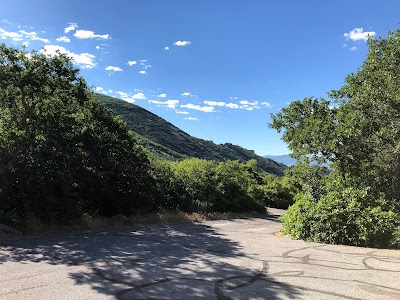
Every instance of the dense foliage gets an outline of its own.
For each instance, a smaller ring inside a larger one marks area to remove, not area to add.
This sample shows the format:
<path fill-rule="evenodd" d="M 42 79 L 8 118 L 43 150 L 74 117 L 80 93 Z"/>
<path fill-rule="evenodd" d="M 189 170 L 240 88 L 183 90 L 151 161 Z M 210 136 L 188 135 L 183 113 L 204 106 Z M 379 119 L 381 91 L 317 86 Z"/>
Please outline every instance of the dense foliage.
<path fill-rule="evenodd" d="M 187 159 L 179 162 L 165 161 L 152 157 L 139 143 L 137 134 L 131 132 L 124 121 L 113 115 L 95 96 L 68 57 L 61 54 L 50 56 L 16 49 L 0 45 L 0 222 L 15 227 L 22 227 L 30 220 L 38 220 L 44 223 L 55 223 L 64 224 L 77 222 L 84 214 L 106 216 L 123 215 L 169 209 L 193 212 L 234 211 L 263 211 L 267 205 L 278 202 L 282 196 L 284 206 L 290 203 L 293 192 L 280 178 L 265 173 L 257 167 L 256 161 L 241 163 L 237 161 L 218 162 L 195 159 Z"/>
<path fill-rule="evenodd" d="M 400 30 L 394 33 L 390 32 L 386 38 L 368 39 L 369 49 L 367 58 L 357 73 L 348 75 L 344 86 L 340 89 L 330 93 L 331 100 L 310 98 L 293 102 L 274 116 L 271 126 L 279 131 L 284 131 L 283 138 L 293 152 L 293 157 L 301 162 L 295 169 L 305 188 L 294 206 L 290 208 L 284 219 L 284 230 L 297 238 L 328 242 L 370 246 L 399 246 L 400 218 L 399 196 L 400 190 Z M 332 174 L 324 178 L 320 165 L 331 161 Z M 317 167 L 310 166 L 311 161 L 317 162 Z"/>
<path fill-rule="evenodd" d="M 192 158 L 177 162 L 158 161 L 154 166 L 154 176 L 157 182 L 157 191 L 160 207 L 171 209 L 178 209 L 188 212 L 233 212 L 252 211 L 261 212 L 265 211 L 265 207 L 270 206 L 286 208 L 293 203 L 293 196 L 296 192 L 294 186 L 284 178 L 265 173 L 258 168 L 255 160 L 250 161 L 245 164 L 238 161 L 217 162 Z"/>
<path fill-rule="evenodd" d="M 27 53 L 1 45 L 0 51 L 0 188 L 1 210 L 11 212 L 23 219 L 34 217 L 50 222 L 64 222 L 78 218 L 83 211 L 98 211 L 103 214 L 112 214 L 142 206 L 147 200 L 147 189 L 149 162 L 142 149 L 137 144 L 122 121 L 112 117 L 108 110 L 94 99 L 84 80 L 78 76 L 78 70 L 73 67 L 70 60 L 63 55 L 51 57 L 34 53 Z"/>

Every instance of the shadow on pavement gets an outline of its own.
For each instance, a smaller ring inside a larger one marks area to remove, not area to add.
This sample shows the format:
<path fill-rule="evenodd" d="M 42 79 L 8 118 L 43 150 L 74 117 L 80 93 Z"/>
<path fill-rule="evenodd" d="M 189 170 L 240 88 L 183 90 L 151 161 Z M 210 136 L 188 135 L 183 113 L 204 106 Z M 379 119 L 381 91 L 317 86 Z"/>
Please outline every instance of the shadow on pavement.
<path fill-rule="evenodd" d="M 38 239 L 25 239 L 8 242 L 0 247 L 5 255 L 0 255 L 0 265 L 5 262 L 40 262 L 52 265 L 85 266 L 85 271 L 71 271 L 69 275 L 77 285 L 88 285 L 98 293 L 112 296 L 116 299 L 191 299 L 195 298 L 218 299 L 265 299 L 296 298 L 302 291 L 291 286 L 278 282 L 267 276 L 268 266 L 259 261 L 249 258 L 242 252 L 239 244 L 226 238 L 211 227 L 203 224 L 186 224 L 165 225 L 130 231 L 104 232 Z"/>

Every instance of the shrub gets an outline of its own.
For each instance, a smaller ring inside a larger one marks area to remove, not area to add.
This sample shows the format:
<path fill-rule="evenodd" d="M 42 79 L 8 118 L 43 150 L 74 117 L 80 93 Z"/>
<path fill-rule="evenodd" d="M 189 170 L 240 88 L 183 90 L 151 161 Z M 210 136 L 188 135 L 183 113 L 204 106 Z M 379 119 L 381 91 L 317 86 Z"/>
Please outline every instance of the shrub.
<path fill-rule="evenodd" d="M 294 196 L 298 190 L 287 180 L 287 176 L 282 178 L 274 176 L 269 175 L 265 175 L 264 179 L 264 183 L 262 187 L 264 194 L 263 196 L 265 205 L 271 207 L 286 209 L 294 203 Z"/>
<path fill-rule="evenodd" d="M 359 189 L 348 187 L 341 190 L 333 190 L 328 192 L 326 196 L 322 196 L 317 203 L 313 202 L 310 195 L 302 194 L 293 206 L 289 208 L 286 215 L 282 219 L 284 223 L 284 232 L 290 234 L 295 238 L 299 238 L 319 242 L 376 247 L 389 247 L 398 244 L 398 235 L 396 227 L 400 224 L 399 215 L 382 194 L 378 197 L 369 192 L 369 188 Z"/>
<path fill-rule="evenodd" d="M 177 197 L 177 208 L 187 212 L 207 212 L 213 210 L 213 205 L 216 200 L 218 192 L 216 189 L 216 185 L 214 176 L 215 174 L 216 162 L 194 158 L 190 158 L 180 162 L 172 163 L 173 179 L 173 185 L 176 191 Z"/>
<path fill-rule="evenodd" d="M 283 233 L 291 235 L 294 239 L 306 239 L 306 240 L 310 238 L 310 229 L 312 225 L 313 210 L 314 206 L 312 195 L 308 193 L 299 193 L 295 198 L 295 203 L 289 207 L 285 215 L 284 214 L 281 218 L 283 222 L 283 227 L 282 229 Z"/>
<path fill-rule="evenodd" d="M 216 211 L 229 211 L 233 212 L 248 211 L 254 211 L 261 212 L 265 210 L 265 205 L 263 201 L 262 195 L 258 186 L 258 182 L 260 178 L 258 178 L 257 169 L 255 161 L 251 161 L 245 164 L 243 164 L 238 161 L 228 161 L 224 163 L 220 163 L 216 169 L 215 178 L 219 194 L 216 202 L 214 206 Z"/>

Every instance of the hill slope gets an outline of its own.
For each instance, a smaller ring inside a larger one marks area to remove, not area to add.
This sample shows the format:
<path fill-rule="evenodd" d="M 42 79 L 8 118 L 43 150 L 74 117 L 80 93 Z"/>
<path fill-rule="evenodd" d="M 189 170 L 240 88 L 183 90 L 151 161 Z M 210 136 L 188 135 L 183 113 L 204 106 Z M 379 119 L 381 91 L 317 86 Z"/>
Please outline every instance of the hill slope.
<path fill-rule="evenodd" d="M 287 167 L 270 159 L 256 155 L 253 151 L 229 143 L 223 144 L 218 144 L 191 136 L 160 117 L 138 106 L 122 100 L 99 94 L 96 94 L 97 99 L 112 111 L 115 115 L 119 115 L 127 124 L 130 130 L 139 135 L 139 138 L 145 146 L 161 156 L 178 159 L 192 157 L 218 161 L 237 160 L 245 162 L 254 159 L 258 161 L 258 166 L 266 172 L 278 175 L 283 175 L 283 170 Z"/>

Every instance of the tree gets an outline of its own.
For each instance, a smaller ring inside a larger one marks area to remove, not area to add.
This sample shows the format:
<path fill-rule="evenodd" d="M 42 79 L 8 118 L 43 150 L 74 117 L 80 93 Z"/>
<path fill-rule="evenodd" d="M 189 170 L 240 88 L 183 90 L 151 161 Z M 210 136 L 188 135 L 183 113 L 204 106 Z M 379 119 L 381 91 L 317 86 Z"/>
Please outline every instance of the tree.
<path fill-rule="evenodd" d="M 295 169 L 302 175 L 307 174 L 302 180 L 304 189 L 297 197 L 298 201 L 290 208 L 283 220 L 285 231 L 296 237 L 331 243 L 344 243 L 371 246 L 399 246 L 400 216 L 400 119 L 400 30 L 389 33 L 386 38 L 368 39 L 369 50 L 366 60 L 356 73 L 347 76 L 343 88 L 329 92 L 331 100 L 310 98 L 299 101 L 295 101 L 272 117 L 271 127 L 283 133 L 283 139 L 293 152 L 293 156 L 302 162 Z M 321 177 L 321 163 L 331 162 L 332 173 L 326 177 Z M 310 160 L 319 163 L 315 169 L 309 165 Z"/>
<path fill-rule="evenodd" d="M 140 146 L 128 131 L 126 126 L 121 120 L 112 118 L 110 112 L 94 99 L 93 94 L 68 57 L 59 53 L 53 56 L 41 55 L 34 51 L 29 53 L 0 44 L 0 210 L 14 211 L 23 219 L 32 216 L 50 222 L 63 222 L 77 218 L 85 211 L 97 211 L 104 214 L 111 214 L 133 209 L 139 206 L 138 202 L 145 202 L 148 161 Z"/>
<path fill-rule="evenodd" d="M 370 38 L 368 42 L 369 50 L 367 58 L 357 73 L 348 75 L 344 86 L 340 90 L 330 92 L 331 100 L 310 98 L 299 101 L 292 101 L 288 108 L 284 108 L 277 115 L 273 115 L 270 127 L 274 128 L 279 132 L 284 131 L 283 138 L 293 152 L 294 157 L 301 160 L 313 160 L 320 163 L 333 162 L 332 166 L 346 179 L 350 181 L 355 179 L 359 182 L 367 182 L 367 184 L 383 190 L 387 188 L 393 192 L 391 196 L 399 196 L 400 160 L 400 92 L 400 61 L 400 30 L 394 33 L 390 32 L 385 40 L 382 36 L 377 41 Z"/>

